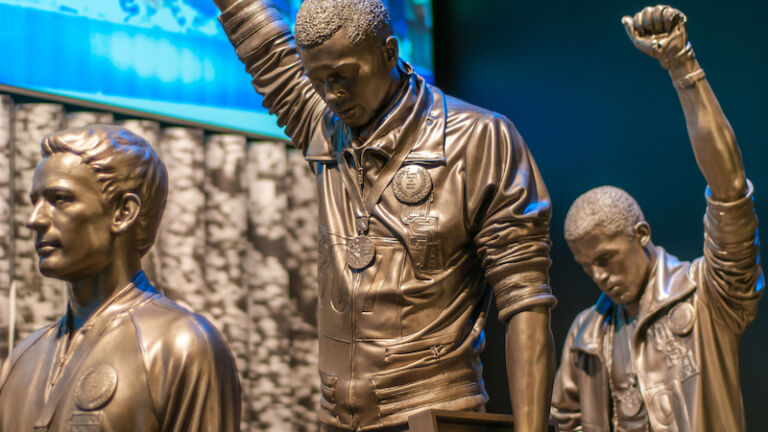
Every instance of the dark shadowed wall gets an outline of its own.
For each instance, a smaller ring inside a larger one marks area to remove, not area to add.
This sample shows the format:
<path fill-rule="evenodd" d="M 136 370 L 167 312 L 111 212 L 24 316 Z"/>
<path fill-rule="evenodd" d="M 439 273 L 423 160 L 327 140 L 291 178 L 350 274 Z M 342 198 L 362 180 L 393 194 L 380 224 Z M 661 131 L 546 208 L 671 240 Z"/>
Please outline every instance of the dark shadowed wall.
<path fill-rule="evenodd" d="M 563 237 L 563 222 L 569 205 L 580 194 L 594 186 L 612 184 L 626 189 L 639 201 L 652 227 L 654 242 L 683 259 L 692 259 L 702 254 L 705 181 L 698 170 L 688 140 L 683 113 L 668 75 L 655 61 L 636 50 L 625 34 L 619 19 L 648 5 L 640 1 L 585 1 L 435 0 L 436 83 L 448 93 L 511 118 L 523 135 L 537 160 L 555 204 L 552 226 L 552 287 L 559 300 L 552 322 L 558 357 L 569 325 L 579 311 L 593 304 L 600 292 L 573 259 Z M 695 52 L 739 140 L 748 176 L 755 185 L 758 214 L 768 222 L 768 153 L 765 135 L 768 94 L 768 36 L 763 24 L 768 13 L 768 2 L 737 0 L 727 1 L 687 0 L 672 4 L 689 15 L 688 30 Z M 743 338 L 741 353 L 742 386 L 749 431 L 768 431 L 768 411 L 763 407 L 768 399 L 768 301 L 763 300 L 758 317 Z M 508 412 L 501 326 L 495 319 L 489 326 L 489 343 L 485 353 L 486 381 L 491 397 L 489 412 Z"/>

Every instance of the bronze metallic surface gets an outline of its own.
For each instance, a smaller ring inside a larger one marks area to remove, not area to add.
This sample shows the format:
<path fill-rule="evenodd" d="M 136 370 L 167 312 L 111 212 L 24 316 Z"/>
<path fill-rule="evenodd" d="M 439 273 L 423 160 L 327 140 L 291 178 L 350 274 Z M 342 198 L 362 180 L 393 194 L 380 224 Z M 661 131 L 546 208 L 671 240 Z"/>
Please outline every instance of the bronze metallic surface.
<path fill-rule="evenodd" d="M 584 235 L 568 238 L 570 213 L 566 221 L 566 236 L 574 256 L 604 293 L 594 306 L 580 313 L 569 331 L 555 383 L 551 412 L 564 431 L 746 431 L 739 376 L 738 352 L 742 334 L 755 317 L 764 286 L 759 256 L 758 225 L 753 202 L 753 188 L 746 178 L 737 142 L 688 40 L 685 15 L 669 6 L 654 6 L 622 20 L 632 42 L 642 52 L 657 59 L 668 71 L 683 107 L 689 136 L 698 165 L 707 182 L 703 256 L 691 262 L 682 262 L 650 241 L 650 226 L 642 219 L 624 232 L 609 234 L 599 226 Z M 640 392 L 641 400 L 620 390 L 627 386 Z M 629 353 L 626 363 L 616 356 L 626 346 Z M 634 283 L 636 274 L 644 275 L 643 282 Z M 639 420 L 630 416 L 646 411 Z"/>
<path fill-rule="evenodd" d="M 19 343 L 0 372 L 0 431 L 239 431 L 240 387 L 234 360 L 222 336 L 207 320 L 183 308 L 157 292 L 141 270 L 140 257 L 150 249 L 163 212 L 167 188 L 166 168 L 145 140 L 121 127 L 95 125 L 59 131 L 43 139 L 43 159 L 36 168 L 29 197 L 33 206 L 26 225 L 34 232 L 39 269 L 45 276 L 66 281 L 68 299 L 65 316 L 30 335 Z"/>
<path fill-rule="evenodd" d="M 531 153 L 509 119 L 445 95 L 399 60 L 398 41 L 389 35 L 352 44 L 342 30 L 312 48 L 296 49 L 289 29 L 268 0 L 217 0 L 225 30 L 253 79 L 252 84 L 314 170 L 319 196 L 319 362 L 322 396 L 319 418 L 331 430 L 373 430 L 404 425 L 409 415 L 424 409 L 477 410 L 487 401 L 479 355 L 484 345 L 483 325 L 494 293 L 502 321 L 508 322 L 507 363 L 514 414 L 520 430 L 545 431 L 554 366 L 548 310 L 556 303 L 549 286 L 549 223 L 552 205 Z M 360 270 L 346 257 L 354 238 L 367 235 L 376 250 L 371 263 Z M 418 173 L 414 179 L 399 178 L 396 173 L 408 165 Z M 395 187 L 406 193 L 397 197 Z"/>

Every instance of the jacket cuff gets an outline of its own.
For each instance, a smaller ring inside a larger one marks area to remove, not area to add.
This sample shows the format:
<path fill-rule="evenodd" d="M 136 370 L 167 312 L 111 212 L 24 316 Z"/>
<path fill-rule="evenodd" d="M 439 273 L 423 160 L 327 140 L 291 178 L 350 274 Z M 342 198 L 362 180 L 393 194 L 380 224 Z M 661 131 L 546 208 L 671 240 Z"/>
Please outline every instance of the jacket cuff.
<path fill-rule="evenodd" d="M 706 191 L 707 209 L 704 219 L 706 234 L 721 247 L 726 247 L 730 244 L 737 244 L 754 240 L 757 224 L 757 219 L 754 209 L 754 189 L 752 183 L 747 179 L 748 190 L 745 196 L 737 200 L 729 202 L 716 201 L 712 198 L 708 186 Z"/>
<path fill-rule="evenodd" d="M 290 34 L 290 30 L 279 12 L 269 0 L 250 1 L 242 0 L 231 6 L 220 15 L 219 19 L 231 43 L 235 48 L 241 60 L 245 60 L 250 55 L 258 51 L 270 41 L 284 34 Z"/>
<path fill-rule="evenodd" d="M 495 284 L 493 288 L 496 298 L 496 303 L 499 314 L 499 319 L 506 324 L 512 316 L 522 311 L 541 306 L 549 308 L 554 308 L 557 303 L 556 299 L 552 294 L 546 275 L 538 272 L 525 272 L 512 275 Z"/>

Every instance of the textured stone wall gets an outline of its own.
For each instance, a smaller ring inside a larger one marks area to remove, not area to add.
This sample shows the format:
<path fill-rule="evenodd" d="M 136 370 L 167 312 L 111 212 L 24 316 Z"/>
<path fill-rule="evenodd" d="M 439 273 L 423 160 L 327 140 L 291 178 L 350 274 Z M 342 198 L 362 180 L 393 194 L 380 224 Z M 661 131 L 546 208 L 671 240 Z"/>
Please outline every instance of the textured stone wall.
<path fill-rule="evenodd" d="M 243 263 L 246 241 L 246 192 L 242 176 L 245 162 L 245 138 L 241 136 L 217 134 L 209 136 L 205 145 L 205 175 L 204 179 L 206 243 L 204 257 L 204 270 L 207 290 L 204 294 L 205 302 L 198 310 L 203 310 L 215 320 L 219 329 L 225 336 L 235 357 L 241 376 L 241 384 L 244 389 L 251 388 L 251 380 L 248 373 L 249 363 L 248 340 L 250 325 L 247 312 L 246 289 L 243 273 Z M 243 429 L 247 430 L 254 416 L 248 405 L 251 395 L 246 391 L 244 395 L 244 408 L 242 418 Z"/>
<path fill-rule="evenodd" d="M 12 160 L 11 162 L 13 101 L 10 96 L 0 94 L 0 366 L 8 354 L 10 309 L 9 298 L 11 271 L 12 233 L 12 209 L 11 202 Z"/>
<path fill-rule="evenodd" d="M 73 111 L 75 112 L 70 112 L 65 115 L 64 127 L 68 128 L 81 127 L 96 124 L 112 124 L 114 121 L 114 114 L 107 112 L 85 111 Z"/>
<path fill-rule="evenodd" d="M 250 359 L 248 372 L 251 382 L 249 406 L 258 421 L 251 425 L 255 430 L 276 432 L 291 430 L 293 419 L 292 381 L 295 377 L 290 368 L 290 327 L 286 325 L 290 310 L 288 273 L 284 265 L 286 232 L 284 221 L 287 203 L 284 186 L 286 167 L 285 145 L 281 143 L 251 142 L 248 148 L 246 180 L 248 187 L 248 236 L 249 244 L 247 262 L 248 294 L 248 312 L 253 328 L 249 342 Z"/>
<path fill-rule="evenodd" d="M 317 293 L 317 196 L 315 180 L 301 152 L 289 149 L 287 157 L 288 163 L 287 186 L 288 210 L 285 221 L 287 232 L 287 254 L 286 263 L 290 278 L 290 295 L 293 310 L 289 318 L 291 333 L 292 370 L 295 377 L 293 384 L 295 424 L 295 430 L 311 432 L 317 430 L 316 410 L 319 405 L 320 385 L 317 366 L 318 354 L 316 319 Z"/>
<path fill-rule="evenodd" d="M 12 264 L 14 268 L 14 281 L 17 285 L 16 328 L 19 340 L 35 330 L 59 318 L 66 311 L 66 296 L 64 282 L 44 277 L 39 273 L 36 254 L 33 242 L 33 231 L 25 227 L 32 210 L 29 197 L 34 170 L 41 157 L 40 144 L 43 137 L 48 134 L 62 129 L 64 121 L 64 109 L 60 104 L 31 103 L 16 105 L 14 116 L 14 213 L 13 217 L 14 241 L 14 254 Z"/>
<path fill-rule="evenodd" d="M 195 312 L 203 313 L 220 328 L 211 315 L 205 313 L 206 295 L 207 289 L 204 274 L 205 228 L 205 196 L 203 191 L 204 175 L 204 162 L 203 134 L 202 130 L 179 127 L 170 127 L 162 130 L 156 149 L 167 167 L 169 178 L 169 189 L 166 207 L 155 248 L 160 257 L 160 270 L 155 284 L 167 295 Z"/>

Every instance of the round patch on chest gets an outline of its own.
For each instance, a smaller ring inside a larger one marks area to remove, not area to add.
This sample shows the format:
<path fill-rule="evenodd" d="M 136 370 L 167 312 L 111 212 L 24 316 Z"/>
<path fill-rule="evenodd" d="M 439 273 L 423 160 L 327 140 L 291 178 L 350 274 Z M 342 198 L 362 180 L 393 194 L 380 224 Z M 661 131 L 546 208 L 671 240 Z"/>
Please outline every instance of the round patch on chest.
<path fill-rule="evenodd" d="M 88 369 L 80 378 L 75 389 L 75 400 L 77 407 L 85 411 L 89 411 L 96 410 L 104 406 L 110 401 L 116 390 L 118 382 L 118 377 L 117 372 L 111 365 L 99 365 Z"/>
<path fill-rule="evenodd" d="M 682 302 L 671 309 L 668 315 L 669 325 L 672 332 L 678 336 L 684 336 L 691 332 L 695 321 L 695 311 L 693 306 L 688 302 Z"/>
<path fill-rule="evenodd" d="M 416 204 L 424 200 L 430 193 L 433 187 L 431 176 L 425 168 L 419 165 L 405 165 L 398 170 L 393 179 L 393 191 L 397 199 L 406 204 Z"/>

